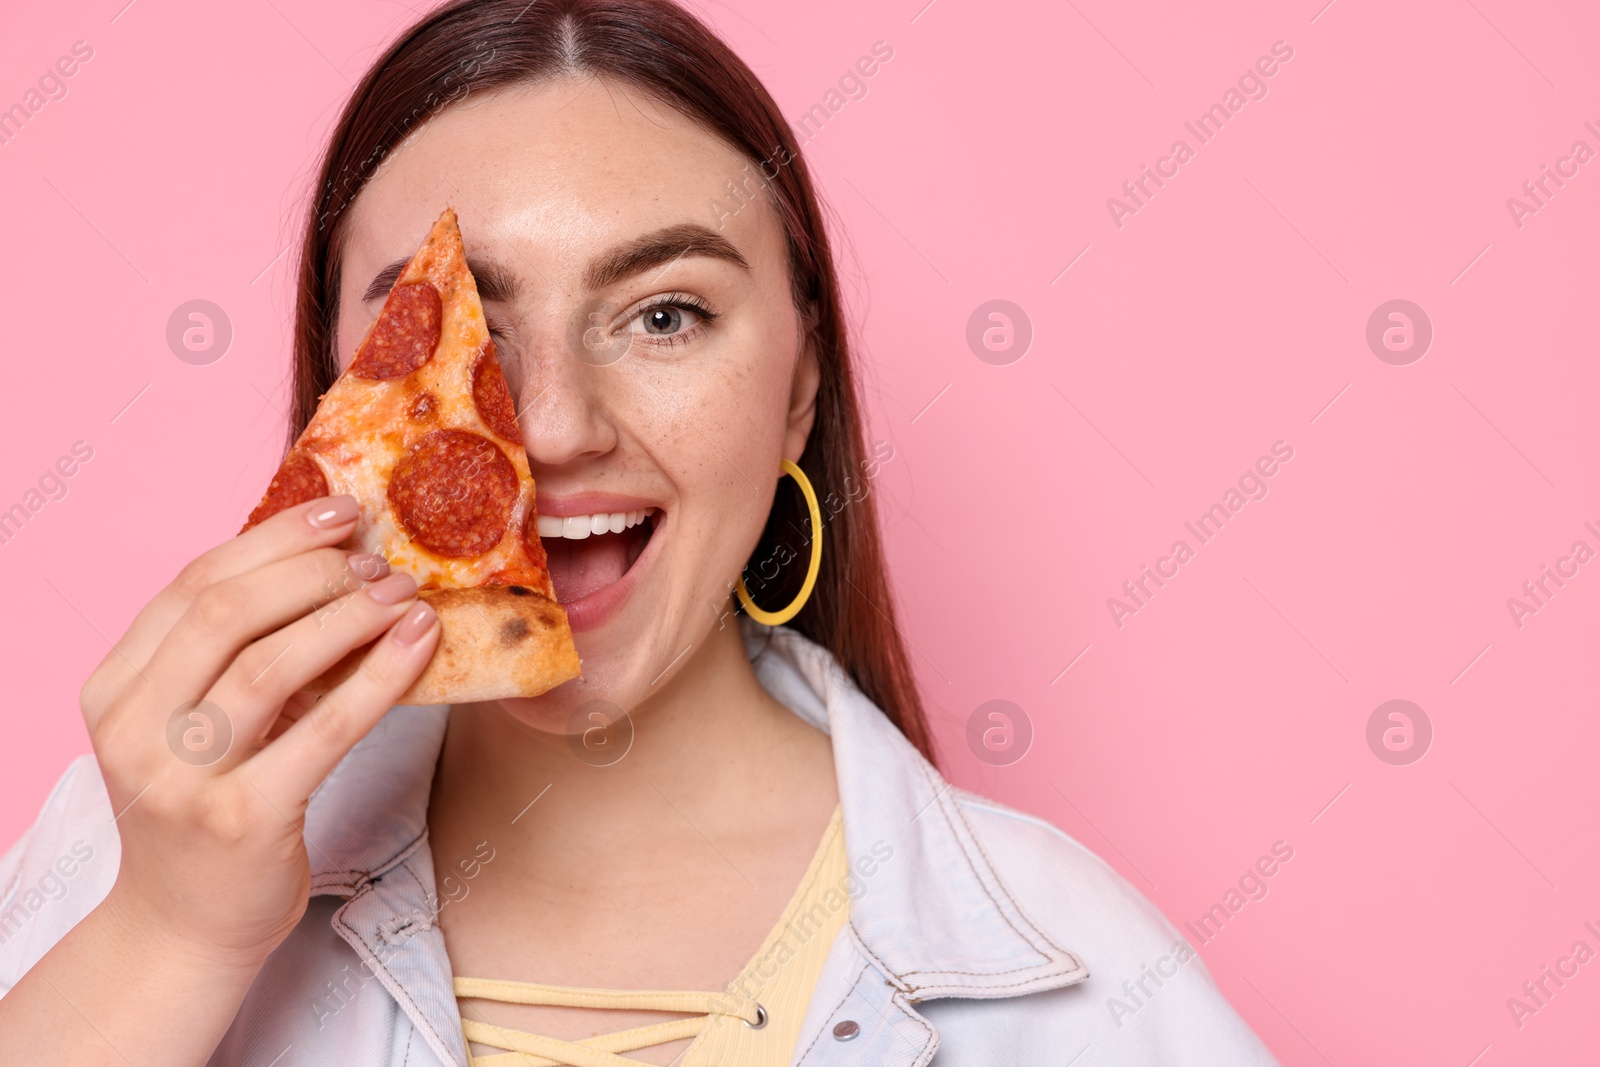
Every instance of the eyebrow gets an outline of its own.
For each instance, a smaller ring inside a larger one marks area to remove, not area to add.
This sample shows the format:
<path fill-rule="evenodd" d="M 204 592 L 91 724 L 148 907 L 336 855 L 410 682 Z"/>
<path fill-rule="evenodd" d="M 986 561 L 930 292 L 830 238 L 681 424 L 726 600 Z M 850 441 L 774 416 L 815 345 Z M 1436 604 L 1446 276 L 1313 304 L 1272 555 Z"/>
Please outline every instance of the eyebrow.
<path fill-rule="evenodd" d="M 474 277 L 481 300 L 488 301 L 506 302 L 516 297 L 519 287 L 513 274 L 492 262 L 479 263 L 468 257 L 468 267 Z M 363 302 L 385 296 L 393 286 L 410 261 L 407 257 L 393 262 L 376 275 L 363 295 Z"/>
<path fill-rule="evenodd" d="M 682 258 L 696 255 L 719 259 L 749 271 L 749 263 L 731 242 L 701 224 L 684 223 L 663 228 L 641 236 L 607 251 L 593 261 L 585 273 L 585 282 L 590 290 L 599 290 L 658 266 L 667 266 Z M 477 263 L 469 257 L 468 265 L 477 283 L 480 299 L 489 302 L 509 302 L 520 291 L 515 275 L 494 263 Z M 410 260 L 402 259 L 390 264 L 376 275 L 362 297 L 364 301 L 382 297 L 391 289 Z"/>
<path fill-rule="evenodd" d="M 695 255 L 721 259 L 749 272 L 749 264 L 735 246 L 714 231 L 700 224 L 683 223 L 656 230 L 609 250 L 592 262 L 585 274 L 586 285 L 592 290 L 602 289 L 657 266 L 667 266 L 684 257 Z"/>

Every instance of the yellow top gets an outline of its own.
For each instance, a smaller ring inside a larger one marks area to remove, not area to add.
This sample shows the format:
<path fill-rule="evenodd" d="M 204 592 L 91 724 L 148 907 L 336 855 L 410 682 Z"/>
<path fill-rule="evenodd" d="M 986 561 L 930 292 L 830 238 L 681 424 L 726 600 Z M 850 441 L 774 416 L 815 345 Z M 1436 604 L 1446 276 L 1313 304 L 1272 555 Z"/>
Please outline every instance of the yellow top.
<path fill-rule="evenodd" d="M 652 1067 L 622 1054 L 675 1040 L 694 1039 L 674 1062 L 676 1067 L 715 1067 L 731 1063 L 744 1067 L 784 1067 L 790 1062 L 816 981 L 834 939 L 848 918 L 847 863 L 840 811 L 836 808 L 808 869 L 781 917 L 749 964 L 721 993 L 686 991 L 627 991 L 551 986 L 491 979 L 454 978 L 456 998 L 474 998 L 519 1004 L 695 1013 L 688 1017 L 571 1042 L 515 1030 L 472 1019 L 461 1020 L 471 1067 Z M 504 1051 L 479 1057 L 470 1053 L 471 1043 Z"/>

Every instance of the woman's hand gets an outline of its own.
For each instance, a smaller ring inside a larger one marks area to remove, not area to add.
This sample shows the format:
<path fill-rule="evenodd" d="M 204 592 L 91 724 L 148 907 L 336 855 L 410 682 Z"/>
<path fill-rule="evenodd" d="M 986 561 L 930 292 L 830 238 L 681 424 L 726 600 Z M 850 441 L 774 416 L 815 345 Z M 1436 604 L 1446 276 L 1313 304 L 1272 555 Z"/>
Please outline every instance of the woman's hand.
<path fill-rule="evenodd" d="M 121 860 L 115 884 L 105 900 L 49 950 L 0 1000 L 0 1063 L 47 1062 L 60 1067 L 121 1062 L 197 1067 L 209 1061 L 267 955 L 292 931 L 308 904 L 310 870 L 301 828 L 310 793 L 420 674 L 437 644 L 438 620 L 407 575 L 391 575 L 382 559 L 337 550 L 354 528 L 358 508 L 350 497 L 332 497 L 288 509 L 195 560 L 146 606 L 82 689 L 82 705 L 121 836 Z M 377 639 L 353 675 L 317 700 L 303 696 L 302 688 L 347 654 Z"/>
<path fill-rule="evenodd" d="M 227 971 L 254 971 L 297 924 L 309 900 L 310 867 L 301 829 L 310 793 L 422 672 L 438 639 L 437 618 L 409 576 L 390 572 L 381 557 L 351 555 L 332 546 L 348 538 L 358 514 L 352 497 L 329 497 L 288 509 L 198 558 L 148 604 L 83 687 L 81 703 L 121 836 L 121 862 L 115 885 L 101 908 L 127 933 Z M 317 700 L 300 690 L 346 655 L 377 638 L 357 672 Z"/>

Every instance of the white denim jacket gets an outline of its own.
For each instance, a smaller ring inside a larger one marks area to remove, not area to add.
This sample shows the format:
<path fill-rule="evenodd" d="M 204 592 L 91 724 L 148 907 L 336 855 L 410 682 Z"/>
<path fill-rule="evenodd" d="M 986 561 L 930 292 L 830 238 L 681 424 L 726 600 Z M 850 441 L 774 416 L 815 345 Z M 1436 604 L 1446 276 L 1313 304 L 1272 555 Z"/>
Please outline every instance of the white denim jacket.
<path fill-rule="evenodd" d="M 769 630 L 747 623 L 746 642 L 763 686 L 798 715 L 831 735 L 847 852 L 854 867 L 848 925 L 835 940 L 815 988 L 793 1057 L 795 1067 L 1012 1065 L 1170 1067 L 1273 1065 L 1274 1059 L 1219 993 L 1200 959 L 1156 909 L 1102 861 L 1050 824 L 948 785 L 820 647 L 788 629 Z M 344 1067 L 464 1067 L 465 1050 L 438 913 L 440 900 L 424 817 L 448 707 L 397 707 L 342 761 L 310 800 L 305 833 L 313 870 L 312 897 L 303 920 L 261 969 L 211 1064 L 247 1067 L 338 1064 Z M 107 894 L 119 863 L 119 841 L 97 763 L 86 755 L 69 766 L 31 830 L 0 859 L 0 996 Z"/>

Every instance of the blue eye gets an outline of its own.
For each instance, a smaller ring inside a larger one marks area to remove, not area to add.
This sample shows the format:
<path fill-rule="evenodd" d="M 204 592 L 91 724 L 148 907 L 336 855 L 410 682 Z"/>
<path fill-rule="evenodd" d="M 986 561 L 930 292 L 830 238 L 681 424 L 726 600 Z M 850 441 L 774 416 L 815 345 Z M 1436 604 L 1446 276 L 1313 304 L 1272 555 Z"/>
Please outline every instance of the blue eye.
<path fill-rule="evenodd" d="M 628 325 L 629 332 L 655 340 L 670 343 L 685 341 L 698 333 L 699 328 L 713 321 L 718 316 L 698 300 L 685 294 L 671 294 L 635 313 Z"/>
<path fill-rule="evenodd" d="M 683 314 L 681 308 L 670 307 L 658 307 L 645 313 L 643 317 L 646 332 L 659 335 L 675 333 L 682 329 Z"/>

